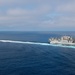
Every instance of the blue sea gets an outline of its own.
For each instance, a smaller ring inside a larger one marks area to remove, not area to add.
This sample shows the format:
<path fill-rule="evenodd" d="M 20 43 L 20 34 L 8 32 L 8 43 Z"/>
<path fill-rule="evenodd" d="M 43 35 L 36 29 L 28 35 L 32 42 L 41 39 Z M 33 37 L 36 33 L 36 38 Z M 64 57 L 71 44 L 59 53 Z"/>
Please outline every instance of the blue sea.
<path fill-rule="evenodd" d="M 75 47 L 73 46 L 67 46 L 57 45 L 53 45 L 49 44 L 49 43 L 48 39 L 52 37 L 60 37 L 64 35 L 69 35 L 75 38 L 75 32 L 73 31 L 52 31 L 48 32 L 42 31 L 32 32 L 28 31 L 30 32 L 14 31 L 1 31 L 0 34 L 0 40 L 5 40 L 2 42 L 0 42 L 0 75 L 75 75 Z"/>

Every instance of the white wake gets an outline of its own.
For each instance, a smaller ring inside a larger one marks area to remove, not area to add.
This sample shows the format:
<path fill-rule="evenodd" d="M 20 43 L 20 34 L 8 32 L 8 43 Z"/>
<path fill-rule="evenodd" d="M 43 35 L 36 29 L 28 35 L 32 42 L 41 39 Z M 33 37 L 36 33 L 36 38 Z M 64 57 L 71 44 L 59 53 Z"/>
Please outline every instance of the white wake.
<path fill-rule="evenodd" d="M 39 45 L 52 46 L 64 47 L 71 48 L 75 48 L 75 46 L 68 46 L 60 44 L 52 44 L 44 43 L 34 42 L 30 42 L 18 41 L 6 40 L 0 40 L 0 42 L 2 42 L 13 43 L 26 44 L 32 44 Z"/>

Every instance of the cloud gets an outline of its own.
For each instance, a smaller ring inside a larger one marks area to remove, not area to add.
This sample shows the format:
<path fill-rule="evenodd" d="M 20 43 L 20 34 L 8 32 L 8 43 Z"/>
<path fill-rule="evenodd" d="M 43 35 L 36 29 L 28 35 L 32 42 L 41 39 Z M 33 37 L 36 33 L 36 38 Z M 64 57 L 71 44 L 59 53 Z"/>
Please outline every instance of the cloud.
<path fill-rule="evenodd" d="M 61 4 L 61 5 L 57 7 L 57 11 L 61 13 L 64 13 L 75 14 L 75 0 L 70 1 L 72 0 L 65 2 L 67 3 Z"/>
<path fill-rule="evenodd" d="M 71 30 L 73 29 L 74 31 L 75 25 L 75 4 L 74 6 L 75 1 L 73 0 L 20 0 L 22 1 L 18 0 L 0 0 L 0 7 L 1 5 L 0 14 L 0 29 L 16 30 L 17 27 L 17 30 L 34 30 L 32 29 L 39 30 L 61 30 L 59 29 L 66 30 L 71 29 Z"/>
<path fill-rule="evenodd" d="M 16 6 L 20 5 L 33 4 L 37 4 L 35 5 L 40 4 L 45 4 L 47 1 L 47 5 L 49 1 L 50 3 L 52 0 L 51 1 L 47 0 L 0 0 L 0 6 L 6 6 L 4 5 L 11 6 L 18 5 Z"/>
<path fill-rule="evenodd" d="M 7 14 L 10 15 L 15 15 L 13 16 L 19 15 L 23 15 L 29 13 L 27 11 L 20 9 L 11 9 L 7 11 Z"/>

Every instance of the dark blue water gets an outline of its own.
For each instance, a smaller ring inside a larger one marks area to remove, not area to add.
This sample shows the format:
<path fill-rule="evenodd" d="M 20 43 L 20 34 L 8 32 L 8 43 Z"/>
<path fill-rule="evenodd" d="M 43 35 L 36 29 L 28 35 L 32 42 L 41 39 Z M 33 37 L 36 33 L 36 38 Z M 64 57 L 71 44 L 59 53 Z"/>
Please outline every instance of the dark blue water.
<path fill-rule="evenodd" d="M 0 42 L 0 75 L 75 75 L 75 49 L 73 48 L 59 47 L 43 45 L 29 44 L 12 43 L 6 43 Z M 48 43 L 48 38 L 51 37 L 59 37 L 63 35 L 70 35 L 74 37 L 75 37 L 75 32 L 0 32 L 0 39 L 3 40 L 11 40 L 24 41 L 39 42 L 44 43 L 42 42 Z"/>

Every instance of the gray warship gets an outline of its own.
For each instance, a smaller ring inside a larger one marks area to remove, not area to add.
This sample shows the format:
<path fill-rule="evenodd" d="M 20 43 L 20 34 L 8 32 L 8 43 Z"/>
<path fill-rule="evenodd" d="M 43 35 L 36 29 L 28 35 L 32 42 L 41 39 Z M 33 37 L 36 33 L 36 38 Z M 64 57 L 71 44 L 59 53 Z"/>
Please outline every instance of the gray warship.
<path fill-rule="evenodd" d="M 75 39 L 70 36 L 63 36 L 59 38 L 49 38 L 49 43 L 53 44 L 57 44 L 70 45 L 74 45 L 75 47 Z"/>

